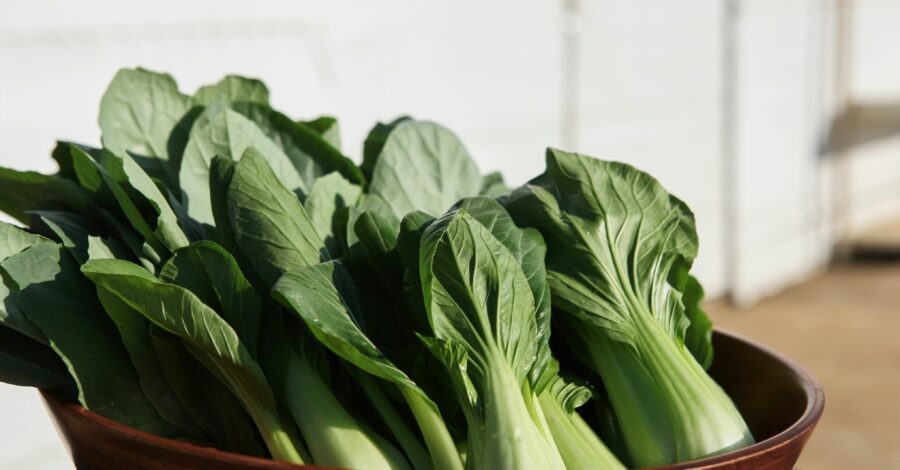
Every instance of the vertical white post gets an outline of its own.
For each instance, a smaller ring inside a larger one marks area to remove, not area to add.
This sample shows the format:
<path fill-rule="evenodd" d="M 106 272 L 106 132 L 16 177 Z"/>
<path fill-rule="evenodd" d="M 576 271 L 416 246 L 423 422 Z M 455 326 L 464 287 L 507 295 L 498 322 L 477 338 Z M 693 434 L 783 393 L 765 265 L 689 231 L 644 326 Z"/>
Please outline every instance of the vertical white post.
<path fill-rule="evenodd" d="M 579 112 L 580 108 L 579 97 L 579 76 L 581 21 L 579 0 L 563 0 L 559 21 L 562 47 L 561 55 L 560 92 L 560 142 L 563 148 L 570 151 L 577 151 L 579 132 Z"/>

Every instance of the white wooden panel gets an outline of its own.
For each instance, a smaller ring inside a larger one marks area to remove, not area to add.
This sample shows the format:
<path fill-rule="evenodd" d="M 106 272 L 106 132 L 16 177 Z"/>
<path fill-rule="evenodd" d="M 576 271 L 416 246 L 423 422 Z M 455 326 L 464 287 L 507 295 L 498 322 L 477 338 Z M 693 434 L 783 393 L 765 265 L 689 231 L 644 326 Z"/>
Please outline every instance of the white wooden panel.
<path fill-rule="evenodd" d="M 895 101 L 900 100 L 900 26 L 900 2 L 893 0 L 853 0 L 852 72 L 851 86 L 854 99 L 868 101 L 889 99 Z"/>
<path fill-rule="evenodd" d="M 580 118 L 578 150 L 597 157 L 627 162 L 654 175 L 672 192 L 686 201 L 695 212 L 701 244 L 700 254 L 694 268 L 710 296 L 722 295 L 726 288 L 724 240 L 721 121 L 722 68 L 721 55 L 722 2 L 716 1 L 645 1 L 582 1 L 581 73 L 579 77 Z"/>
<path fill-rule="evenodd" d="M 830 244 L 820 236 L 826 221 L 823 216 L 820 144 L 822 137 L 825 88 L 822 77 L 828 75 L 823 58 L 828 31 L 824 26 L 823 3 L 812 0 L 791 2 L 748 0 L 739 3 L 736 55 L 735 153 L 736 165 L 736 244 L 732 294 L 737 302 L 748 303 L 798 280 L 824 264 Z"/>
<path fill-rule="evenodd" d="M 848 194 L 848 236 L 853 237 L 861 234 L 888 221 L 897 219 L 900 215 L 900 135 L 864 144 L 854 149 L 849 156 L 848 175 L 846 180 L 849 187 Z"/>
<path fill-rule="evenodd" d="M 851 99 L 866 104 L 880 105 L 900 103 L 900 7 L 900 2 L 888 0 L 855 0 L 852 27 L 852 71 L 850 87 Z M 854 237 L 886 222 L 900 217 L 900 135 L 895 134 L 853 148 L 847 156 L 848 160 L 845 192 L 847 199 L 847 236 Z"/>

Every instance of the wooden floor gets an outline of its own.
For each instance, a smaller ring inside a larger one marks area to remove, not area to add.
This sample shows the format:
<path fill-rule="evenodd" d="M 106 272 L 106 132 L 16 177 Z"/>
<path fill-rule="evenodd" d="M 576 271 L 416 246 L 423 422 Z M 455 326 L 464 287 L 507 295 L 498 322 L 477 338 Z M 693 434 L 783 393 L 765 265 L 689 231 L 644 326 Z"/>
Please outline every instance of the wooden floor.
<path fill-rule="evenodd" d="M 717 326 L 751 337 L 787 355 L 806 367 L 823 385 L 827 396 L 824 416 L 796 468 L 809 470 L 832 469 L 900 469 L 900 263 L 839 265 L 827 273 L 770 298 L 749 309 L 738 309 L 721 302 L 710 303 L 706 306 Z"/>

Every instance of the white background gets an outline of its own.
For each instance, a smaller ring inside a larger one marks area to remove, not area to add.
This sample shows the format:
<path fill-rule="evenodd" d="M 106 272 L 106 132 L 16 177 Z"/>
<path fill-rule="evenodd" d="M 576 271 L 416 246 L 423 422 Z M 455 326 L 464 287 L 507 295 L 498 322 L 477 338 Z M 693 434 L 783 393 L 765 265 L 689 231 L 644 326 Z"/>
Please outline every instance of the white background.
<path fill-rule="evenodd" d="M 268 83 L 275 106 L 299 118 L 328 113 L 340 118 L 345 153 L 359 159 L 363 136 L 375 122 L 406 114 L 439 121 L 459 133 L 483 170 L 502 170 L 511 184 L 520 184 L 543 170 L 543 149 L 549 145 L 631 163 L 654 174 L 696 211 L 702 252 L 694 268 L 712 297 L 729 294 L 739 302 L 751 302 L 815 272 L 826 264 L 834 239 L 834 184 L 842 184 L 850 214 L 850 232 L 858 232 L 900 214 L 900 138 L 886 138 L 853 150 L 845 174 L 838 178 L 821 146 L 839 104 L 834 95 L 835 2 L 827 0 L 699 0 L 583 1 L 575 15 L 563 15 L 561 1 L 351 2 L 241 2 L 160 0 L 153 2 L 5 0 L 0 9 L 0 166 L 54 172 L 48 152 L 57 138 L 97 144 L 96 113 L 103 89 L 119 67 L 141 66 L 172 73 L 187 93 L 230 72 L 258 77 Z M 900 98 L 900 2 L 861 0 L 855 2 L 851 94 L 870 103 Z M 0 468 L 65 468 L 69 461 L 33 391 L 0 385 Z"/>

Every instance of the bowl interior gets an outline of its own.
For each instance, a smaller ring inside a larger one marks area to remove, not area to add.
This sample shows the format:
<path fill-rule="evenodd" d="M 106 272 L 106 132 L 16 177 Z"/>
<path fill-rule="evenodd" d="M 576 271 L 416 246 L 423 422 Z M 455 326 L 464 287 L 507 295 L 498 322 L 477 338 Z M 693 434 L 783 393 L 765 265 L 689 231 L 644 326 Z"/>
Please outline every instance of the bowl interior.
<path fill-rule="evenodd" d="M 821 389 L 809 375 L 789 360 L 733 335 L 717 332 L 714 337 L 715 357 L 710 371 L 711 375 L 734 401 L 758 443 L 781 434 L 799 422 L 814 406 Z"/>

